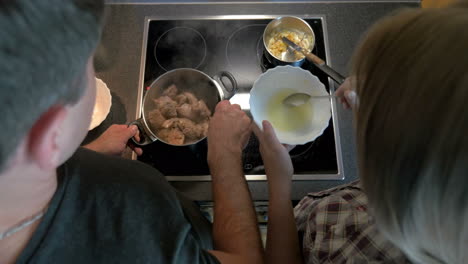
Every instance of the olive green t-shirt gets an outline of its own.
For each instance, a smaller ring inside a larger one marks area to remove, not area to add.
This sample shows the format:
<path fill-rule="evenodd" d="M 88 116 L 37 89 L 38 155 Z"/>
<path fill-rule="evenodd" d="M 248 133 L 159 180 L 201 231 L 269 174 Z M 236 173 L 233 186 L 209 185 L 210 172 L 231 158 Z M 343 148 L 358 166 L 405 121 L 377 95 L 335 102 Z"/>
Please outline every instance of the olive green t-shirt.
<path fill-rule="evenodd" d="M 206 250 L 212 249 L 211 227 L 192 202 L 185 199 L 178 194 L 158 171 L 142 163 L 103 155 L 84 149 L 79 149 L 70 160 L 58 169 L 59 185 L 46 213 L 30 241 L 16 263 L 181 263 L 219 263 L 215 257 L 209 254 Z"/>

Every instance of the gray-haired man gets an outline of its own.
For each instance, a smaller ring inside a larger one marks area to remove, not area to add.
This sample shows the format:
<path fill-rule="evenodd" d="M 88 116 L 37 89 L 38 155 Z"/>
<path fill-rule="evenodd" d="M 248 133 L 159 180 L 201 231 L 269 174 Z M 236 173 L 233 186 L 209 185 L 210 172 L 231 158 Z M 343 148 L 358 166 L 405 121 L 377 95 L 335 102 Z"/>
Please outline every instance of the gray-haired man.
<path fill-rule="evenodd" d="M 94 103 L 95 89 L 92 56 L 99 37 L 103 2 L 94 0 L 55 0 L 45 1 L 15 0 L 0 0 L 0 122 L 3 128 L 0 142 L 0 263 L 241 263 L 262 263 L 262 250 L 250 197 L 240 166 L 241 149 L 250 132 L 250 119 L 237 107 L 224 102 L 219 105 L 213 119 L 209 133 L 209 157 L 213 178 L 213 189 L 217 203 L 212 241 L 210 227 L 191 202 L 180 197 L 157 171 L 140 163 L 102 155 L 92 151 L 78 148 L 86 133 Z M 229 172 L 221 173 L 223 167 L 230 167 Z M 238 124 L 234 129 L 231 125 L 234 121 Z M 217 135 L 223 131 L 223 138 Z"/>

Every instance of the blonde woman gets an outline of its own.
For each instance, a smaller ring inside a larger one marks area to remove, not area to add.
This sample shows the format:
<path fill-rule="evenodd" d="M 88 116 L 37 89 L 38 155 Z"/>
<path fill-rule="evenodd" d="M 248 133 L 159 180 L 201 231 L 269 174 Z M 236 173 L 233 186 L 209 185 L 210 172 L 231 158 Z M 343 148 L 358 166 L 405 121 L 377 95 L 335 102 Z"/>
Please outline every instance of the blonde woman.
<path fill-rule="evenodd" d="M 300 236 L 298 240 L 291 225 L 291 210 L 280 202 L 271 200 L 270 225 L 266 256 L 270 263 L 280 263 L 281 257 L 288 257 L 292 262 L 324 263 L 468 263 L 468 150 L 468 15 L 467 2 L 445 8 L 426 10 L 418 9 L 404 10 L 382 20 L 371 29 L 354 56 L 352 75 L 356 77 L 339 89 L 338 93 L 348 105 L 354 105 L 359 170 L 361 182 L 310 195 L 304 198 L 294 210 Z M 269 124 L 265 122 L 263 132 L 256 130 L 261 142 L 263 157 L 274 175 L 268 178 L 273 192 L 287 194 L 292 168 L 288 155 L 278 142 Z M 282 178 L 275 174 L 280 168 L 284 174 Z M 302 241 L 302 260 L 298 247 Z"/>

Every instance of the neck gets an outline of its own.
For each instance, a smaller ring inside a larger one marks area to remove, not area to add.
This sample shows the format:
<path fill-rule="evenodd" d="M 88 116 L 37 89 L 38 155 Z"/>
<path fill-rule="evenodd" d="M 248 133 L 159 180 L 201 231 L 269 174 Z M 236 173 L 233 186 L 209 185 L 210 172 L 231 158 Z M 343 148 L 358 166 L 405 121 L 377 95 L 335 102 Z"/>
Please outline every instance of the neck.
<path fill-rule="evenodd" d="M 0 232 L 4 232 L 26 219 L 45 209 L 48 205 L 54 194 L 57 187 L 57 175 L 55 170 L 49 171 L 44 171 L 35 166 L 22 163 L 21 165 L 13 166 L 5 172 L 0 175 Z M 0 263 L 14 263 L 29 241 L 37 228 L 41 219 L 31 225 L 12 235 L 0 241 Z"/>
<path fill-rule="evenodd" d="M 10 168 L 7 172 L 0 175 L 0 232 L 3 232 L 21 221 L 34 215 L 46 208 L 53 196 L 57 187 L 57 175 L 55 170 L 51 171 L 43 171 L 33 166 L 16 166 L 20 168 Z"/>

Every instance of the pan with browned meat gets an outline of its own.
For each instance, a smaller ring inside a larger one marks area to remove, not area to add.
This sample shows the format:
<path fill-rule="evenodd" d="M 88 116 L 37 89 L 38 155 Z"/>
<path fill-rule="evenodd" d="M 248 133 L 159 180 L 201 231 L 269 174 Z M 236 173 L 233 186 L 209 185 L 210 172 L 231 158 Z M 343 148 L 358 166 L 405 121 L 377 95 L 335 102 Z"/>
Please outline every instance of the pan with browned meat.
<path fill-rule="evenodd" d="M 187 69 L 178 69 L 167 72 L 156 79 L 149 88 L 144 96 L 142 110 L 142 118 L 131 123 L 137 125 L 140 131 L 140 142 L 133 138 L 134 143 L 138 145 L 146 145 L 158 140 L 170 145 L 179 146 L 185 146 L 195 144 L 204 139 L 207 133 L 210 119 L 218 102 L 232 97 L 235 93 L 237 89 L 237 83 L 231 73 L 223 72 L 212 78 L 200 71 L 193 69 Z M 225 79 L 229 80 L 229 85 L 225 85 Z"/>

